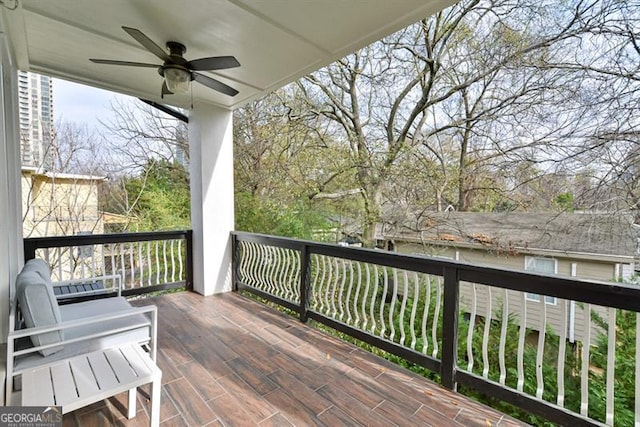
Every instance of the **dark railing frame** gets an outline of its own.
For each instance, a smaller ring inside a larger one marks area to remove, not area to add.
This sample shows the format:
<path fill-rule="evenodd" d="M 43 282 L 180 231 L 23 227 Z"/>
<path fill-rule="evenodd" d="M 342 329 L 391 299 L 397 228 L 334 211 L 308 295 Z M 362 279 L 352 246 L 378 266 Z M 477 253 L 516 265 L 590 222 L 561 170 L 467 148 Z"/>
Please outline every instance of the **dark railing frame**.
<path fill-rule="evenodd" d="M 178 282 L 123 290 L 121 295 L 126 296 L 142 295 L 160 291 L 178 289 L 184 287 L 188 290 L 193 290 L 193 230 L 178 230 L 174 231 L 101 234 L 28 238 L 24 239 L 24 260 L 35 258 L 37 249 L 79 246 L 100 244 L 141 242 L 161 240 L 184 239 L 186 255 L 185 268 L 185 282 Z M 71 300 L 75 302 L 85 299 L 94 299 L 101 296 L 91 296 Z"/>
<path fill-rule="evenodd" d="M 500 288 L 541 294 L 558 298 L 640 312 L 640 287 L 620 283 L 596 282 L 549 276 L 534 273 L 473 265 L 460 262 L 370 249 L 356 248 L 242 232 L 232 232 L 234 290 L 245 290 L 298 313 L 302 322 L 312 319 L 348 335 L 438 373 L 444 387 L 456 391 L 458 384 L 511 404 L 560 424 L 571 425 L 599 426 L 603 424 L 548 402 L 542 402 L 527 394 L 506 388 L 498 383 L 457 368 L 457 345 L 459 290 L 461 281 L 482 284 Z M 442 276 L 444 280 L 443 339 L 441 360 L 427 356 L 343 323 L 310 309 L 310 264 L 311 254 L 323 255 Z M 295 303 L 264 292 L 239 281 L 239 241 L 249 242 L 299 251 L 301 263 L 300 285 L 300 303 Z"/>

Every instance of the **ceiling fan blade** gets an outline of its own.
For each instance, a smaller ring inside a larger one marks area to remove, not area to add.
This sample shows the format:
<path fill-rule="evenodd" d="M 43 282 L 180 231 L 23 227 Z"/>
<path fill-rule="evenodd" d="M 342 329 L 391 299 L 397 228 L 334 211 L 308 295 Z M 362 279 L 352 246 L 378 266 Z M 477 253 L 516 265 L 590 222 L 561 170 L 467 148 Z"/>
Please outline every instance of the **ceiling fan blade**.
<path fill-rule="evenodd" d="M 190 69 L 195 71 L 216 70 L 226 69 L 230 68 L 239 67 L 240 63 L 236 59 L 234 56 L 220 56 L 216 57 L 210 57 L 197 59 L 190 61 L 185 66 Z"/>
<path fill-rule="evenodd" d="M 163 81 L 161 92 L 161 99 L 165 98 L 164 97 L 164 95 L 171 95 L 174 93 L 170 91 L 167 86 L 166 81 Z"/>
<path fill-rule="evenodd" d="M 89 59 L 91 61 L 98 64 L 119 65 L 139 67 L 156 68 L 160 67 L 160 65 L 143 63 L 126 61 L 113 60 L 103 59 Z"/>
<path fill-rule="evenodd" d="M 200 74 L 194 72 L 193 74 L 196 81 L 210 88 L 230 96 L 236 96 L 239 92 L 235 89 L 219 81 L 204 75 Z"/>
<path fill-rule="evenodd" d="M 169 56 L 165 49 L 164 49 L 159 46 L 153 41 L 143 33 L 139 30 L 134 28 L 123 26 L 123 30 L 125 31 L 138 42 L 149 51 L 154 54 L 165 62 L 169 60 Z"/>

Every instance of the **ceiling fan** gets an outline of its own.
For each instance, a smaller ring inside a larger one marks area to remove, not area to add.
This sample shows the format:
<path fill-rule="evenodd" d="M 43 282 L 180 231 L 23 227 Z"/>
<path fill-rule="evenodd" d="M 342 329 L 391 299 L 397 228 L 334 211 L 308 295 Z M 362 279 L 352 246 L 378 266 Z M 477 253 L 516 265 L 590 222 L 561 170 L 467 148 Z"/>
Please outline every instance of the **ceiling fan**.
<path fill-rule="evenodd" d="M 194 80 L 212 89 L 233 97 L 238 94 L 237 90 L 217 80 L 197 72 L 226 69 L 241 66 L 234 56 L 207 57 L 188 61 L 183 56 L 187 48 L 179 42 L 171 41 L 166 42 L 167 50 L 163 49 L 142 32 L 134 28 L 123 26 L 123 30 L 149 51 L 162 60 L 163 64 L 153 64 L 125 61 L 102 59 L 90 59 L 93 63 L 103 64 L 153 68 L 157 68 L 158 73 L 164 78 L 161 91 L 162 98 L 166 95 L 188 93 L 190 82 Z"/>

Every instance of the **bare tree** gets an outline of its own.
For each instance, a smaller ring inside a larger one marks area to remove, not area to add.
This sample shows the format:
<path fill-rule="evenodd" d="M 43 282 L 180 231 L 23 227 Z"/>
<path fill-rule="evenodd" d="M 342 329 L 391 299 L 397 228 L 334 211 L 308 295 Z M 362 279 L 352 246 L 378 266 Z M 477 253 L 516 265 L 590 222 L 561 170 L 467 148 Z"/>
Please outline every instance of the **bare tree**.
<path fill-rule="evenodd" d="M 187 124 L 141 101 L 132 101 L 117 99 L 111 102 L 112 119 L 100 121 L 103 129 L 102 135 L 105 142 L 109 147 L 113 157 L 118 159 L 112 163 L 126 169 L 137 169 L 145 167 L 151 159 L 182 163 L 188 169 L 189 156 Z"/>
<path fill-rule="evenodd" d="M 41 158 L 46 159 L 45 163 L 23 168 L 22 177 L 23 225 L 25 237 L 58 235 L 72 235 L 84 232 L 103 232 L 102 214 L 99 209 L 98 196 L 99 189 L 105 178 L 104 171 L 103 154 L 97 137 L 88 131 L 87 127 L 65 122 L 59 122 L 52 141 L 44 147 L 45 154 Z"/>
<path fill-rule="evenodd" d="M 346 143 L 365 211 L 364 239 L 371 242 L 392 177 L 404 175 L 394 170 L 412 156 L 430 171 L 420 175 L 435 192 L 434 205 L 439 208 L 452 203 L 457 210 L 469 210 L 482 200 L 485 205 L 491 193 L 504 194 L 521 184 L 507 185 L 517 177 L 510 171 L 523 162 L 536 165 L 541 174 L 558 175 L 557 164 L 575 159 L 571 167 L 579 168 L 580 146 L 585 151 L 586 142 L 598 134 L 612 113 L 613 101 L 629 97 L 625 92 L 637 77 L 631 56 L 637 54 L 636 45 L 637 12 L 624 3 L 611 1 L 531 2 L 484 2 L 469 0 L 458 4 L 340 60 L 298 83 L 303 92 L 307 117 L 321 117 L 334 124 L 330 129 L 340 131 L 340 139 Z M 597 100 L 589 100 L 589 91 L 596 82 L 599 86 Z M 454 200 L 442 200 L 453 186 L 458 194 Z M 618 60 L 622 65 L 607 65 Z"/>

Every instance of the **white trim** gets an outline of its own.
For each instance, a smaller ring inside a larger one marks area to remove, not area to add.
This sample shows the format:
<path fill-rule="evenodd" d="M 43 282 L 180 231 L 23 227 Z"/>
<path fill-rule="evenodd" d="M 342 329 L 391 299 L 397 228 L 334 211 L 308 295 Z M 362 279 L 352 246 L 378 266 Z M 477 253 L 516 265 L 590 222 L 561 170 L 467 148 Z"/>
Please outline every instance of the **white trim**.
<path fill-rule="evenodd" d="M 610 254 L 604 254 L 575 251 L 547 249 L 540 248 L 515 246 L 509 249 L 516 255 L 525 255 L 570 258 L 599 261 L 620 262 L 630 264 L 634 263 L 634 255 Z M 423 239 L 404 236 L 394 236 L 395 242 L 416 243 L 430 246 L 441 247 L 470 249 L 488 252 L 500 252 L 502 248 L 496 247 L 485 246 L 478 244 L 463 242 L 448 242 L 439 240 Z"/>
<path fill-rule="evenodd" d="M 19 147 L 18 96 L 17 71 L 11 49 L 11 43 L 6 40 L 6 33 L 0 33 L 0 210 L 0 234 L 3 238 L 0 242 L 0 302 L 0 342 L 5 342 L 9 328 L 9 302 L 13 296 L 13 289 L 15 278 L 23 262 L 22 233 L 20 158 Z M 0 11 L 0 28 L 6 26 L 6 16 Z"/>

